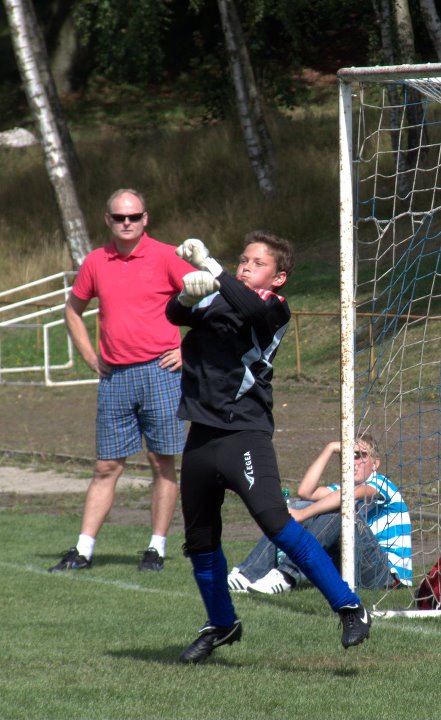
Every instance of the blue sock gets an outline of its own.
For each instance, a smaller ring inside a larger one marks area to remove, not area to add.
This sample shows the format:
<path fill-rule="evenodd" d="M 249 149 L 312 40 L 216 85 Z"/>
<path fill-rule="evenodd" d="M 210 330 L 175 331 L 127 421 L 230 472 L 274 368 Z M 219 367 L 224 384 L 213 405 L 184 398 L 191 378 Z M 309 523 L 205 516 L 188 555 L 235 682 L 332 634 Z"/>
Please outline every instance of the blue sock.
<path fill-rule="evenodd" d="M 294 519 L 290 519 L 283 529 L 275 536 L 271 538 L 274 544 L 286 553 L 289 558 L 295 563 L 306 576 L 322 593 L 334 611 L 348 605 L 360 605 L 360 600 L 341 577 L 331 559 L 315 537 Z"/>
<path fill-rule="evenodd" d="M 194 574 L 201 595 L 208 614 L 208 618 L 211 624 L 218 627 L 228 627 L 232 625 L 235 619 L 235 613 L 233 604 L 228 590 L 227 575 L 227 564 L 221 546 L 216 551 L 205 553 L 191 553 L 190 558 L 193 565 Z"/>

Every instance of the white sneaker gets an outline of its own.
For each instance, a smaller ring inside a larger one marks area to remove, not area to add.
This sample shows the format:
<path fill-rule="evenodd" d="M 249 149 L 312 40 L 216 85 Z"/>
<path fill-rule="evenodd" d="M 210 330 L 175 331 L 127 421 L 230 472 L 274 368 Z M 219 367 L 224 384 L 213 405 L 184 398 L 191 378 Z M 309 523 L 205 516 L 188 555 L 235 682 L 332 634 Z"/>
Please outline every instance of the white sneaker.
<path fill-rule="evenodd" d="M 233 567 L 227 578 L 228 582 L 228 587 L 231 592 L 242 593 L 247 592 L 248 588 L 251 584 L 249 580 L 243 575 L 237 567 Z"/>
<path fill-rule="evenodd" d="M 291 590 L 292 586 L 285 578 L 283 574 L 277 569 L 272 569 L 268 574 L 248 586 L 248 591 L 265 594 L 279 594 Z"/>

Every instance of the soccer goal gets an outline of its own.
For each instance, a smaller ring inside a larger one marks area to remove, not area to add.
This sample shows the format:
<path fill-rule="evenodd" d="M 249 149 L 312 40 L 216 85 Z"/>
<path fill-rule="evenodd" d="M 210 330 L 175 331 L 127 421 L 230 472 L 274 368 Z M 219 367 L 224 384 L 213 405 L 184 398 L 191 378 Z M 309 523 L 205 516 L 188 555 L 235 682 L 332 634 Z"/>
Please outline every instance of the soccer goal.
<path fill-rule="evenodd" d="M 419 610 L 415 596 L 417 587 L 441 555 L 441 99 L 441 64 L 422 65 L 361 68 L 345 68 L 339 71 L 340 166 L 341 365 L 342 499 L 342 571 L 346 580 L 354 587 L 354 508 L 353 485 L 354 470 L 353 439 L 358 432 L 371 432 L 379 441 L 382 473 L 390 478 L 399 489 L 408 506 L 412 523 L 412 551 L 413 579 L 411 587 L 376 591 L 372 598 L 372 610 L 379 615 L 441 616 L 441 609 L 434 596 L 428 599 L 434 610 Z"/>

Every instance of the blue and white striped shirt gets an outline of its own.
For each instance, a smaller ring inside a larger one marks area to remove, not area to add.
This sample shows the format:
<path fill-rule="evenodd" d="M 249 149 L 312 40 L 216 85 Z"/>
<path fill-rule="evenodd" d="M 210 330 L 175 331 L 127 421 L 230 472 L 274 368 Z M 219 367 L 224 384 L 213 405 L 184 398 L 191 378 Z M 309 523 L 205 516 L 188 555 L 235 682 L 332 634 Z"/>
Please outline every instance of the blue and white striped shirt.
<path fill-rule="evenodd" d="M 412 556 L 411 521 L 408 509 L 398 489 L 390 479 L 382 475 L 373 473 L 364 484 L 376 488 L 377 494 L 367 505 L 367 522 L 380 545 L 387 554 L 391 572 L 398 576 L 402 584 L 412 586 Z"/>
<path fill-rule="evenodd" d="M 408 509 L 398 489 L 388 477 L 373 472 L 371 476 L 362 484 L 376 488 L 377 494 L 366 503 L 366 521 L 383 551 L 387 554 L 390 570 L 397 575 L 401 583 L 408 586 L 412 586 L 412 560 L 411 521 Z M 326 486 L 333 491 L 341 488 L 338 484 Z"/>

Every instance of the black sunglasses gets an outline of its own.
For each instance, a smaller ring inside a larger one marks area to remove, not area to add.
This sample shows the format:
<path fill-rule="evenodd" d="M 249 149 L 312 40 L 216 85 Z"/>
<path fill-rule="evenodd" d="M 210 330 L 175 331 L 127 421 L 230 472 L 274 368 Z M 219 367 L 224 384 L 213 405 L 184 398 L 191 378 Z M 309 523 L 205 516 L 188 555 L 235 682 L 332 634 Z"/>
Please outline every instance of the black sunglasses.
<path fill-rule="evenodd" d="M 364 451 L 354 451 L 354 458 L 355 460 L 359 460 L 360 459 L 365 460 L 368 458 L 369 454 L 368 452 Z"/>
<path fill-rule="evenodd" d="M 130 214 L 126 215 L 117 213 L 110 213 L 110 216 L 114 222 L 119 223 L 124 223 L 127 218 L 131 222 L 139 222 L 143 218 L 144 212 Z"/>

